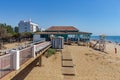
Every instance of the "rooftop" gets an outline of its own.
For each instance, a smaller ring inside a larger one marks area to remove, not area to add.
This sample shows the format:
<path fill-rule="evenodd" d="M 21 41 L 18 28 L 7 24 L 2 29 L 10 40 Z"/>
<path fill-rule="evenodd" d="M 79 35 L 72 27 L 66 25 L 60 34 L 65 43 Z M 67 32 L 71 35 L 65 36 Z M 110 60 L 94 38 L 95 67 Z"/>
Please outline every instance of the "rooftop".
<path fill-rule="evenodd" d="M 63 31 L 61 32 L 65 31 L 72 32 L 70 31 L 74 32 L 72 31 L 78 32 L 80 31 L 76 28 L 72 26 L 52 26 L 50 27 L 47 29 L 46 28 L 46 32 L 50 32 L 55 31 L 55 32 L 59 31 Z"/>
<path fill-rule="evenodd" d="M 36 34 L 91 34 L 93 33 L 85 32 L 36 32 Z"/>

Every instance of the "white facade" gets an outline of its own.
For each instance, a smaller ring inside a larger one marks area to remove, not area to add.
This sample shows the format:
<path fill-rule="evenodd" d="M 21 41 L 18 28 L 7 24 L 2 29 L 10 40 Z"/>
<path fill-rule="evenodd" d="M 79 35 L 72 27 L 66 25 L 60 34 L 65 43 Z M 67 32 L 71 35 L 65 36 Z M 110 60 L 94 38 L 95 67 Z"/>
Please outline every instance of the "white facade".
<path fill-rule="evenodd" d="M 33 42 L 40 42 L 41 40 L 41 42 L 45 41 L 45 38 L 40 38 L 42 37 L 38 34 L 34 34 L 33 37 Z"/>
<path fill-rule="evenodd" d="M 36 32 L 38 29 L 38 24 L 36 24 L 32 22 L 31 21 L 31 20 L 27 21 L 20 21 L 18 25 L 19 29 L 19 33 L 26 32 Z"/>

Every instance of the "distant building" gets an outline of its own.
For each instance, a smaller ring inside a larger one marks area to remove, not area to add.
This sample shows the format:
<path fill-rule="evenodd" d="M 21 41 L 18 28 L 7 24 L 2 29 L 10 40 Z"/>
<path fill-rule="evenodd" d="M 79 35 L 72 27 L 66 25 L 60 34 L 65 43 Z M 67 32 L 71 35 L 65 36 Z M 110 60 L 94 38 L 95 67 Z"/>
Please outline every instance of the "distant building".
<path fill-rule="evenodd" d="M 41 38 L 47 38 L 45 39 L 49 41 L 51 36 L 57 37 L 62 36 L 63 37 L 65 41 L 71 40 L 72 41 L 86 41 L 84 42 L 90 41 L 90 36 L 91 38 L 92 33 L 79 31 L 76 27 L 72 26 L 52 26 L 50 27 L 43 32 L 39 32 L 35 34 L 40 34 Z"/>
<path fill-rule="evenodd" d="M 19 29 L 19 33 L 26 32 L 35 32 L 39 30 L 38 25 L 39 24 L 33 23 L 31 20 L 27 21 L 22 21 L 24 20 L 20 21 L 18 25 Z"/>

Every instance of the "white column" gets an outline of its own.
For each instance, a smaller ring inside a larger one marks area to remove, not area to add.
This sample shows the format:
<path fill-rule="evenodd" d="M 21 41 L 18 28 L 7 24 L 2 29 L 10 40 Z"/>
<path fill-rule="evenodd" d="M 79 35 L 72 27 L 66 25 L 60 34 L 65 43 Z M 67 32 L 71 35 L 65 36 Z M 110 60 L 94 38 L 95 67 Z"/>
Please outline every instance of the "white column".
<path fill-rule="evenodd" d="M 33 50 L 32 55 L 35 59 L 36 56 L 35 53 L 36 49 L 36 45 L 33 45 L 33 49 L 32 52 Z"/>
<path fill-rule="evenodd" d="M 16 70 L 18 70 L 20 67 L 20 59 L 19 52 L 21 51 L 16 51 L 16 53 L 14 53 L 14 58 L 13 56 L 14 60 L 13 58 L 14 62 L 13 68 Z"/>

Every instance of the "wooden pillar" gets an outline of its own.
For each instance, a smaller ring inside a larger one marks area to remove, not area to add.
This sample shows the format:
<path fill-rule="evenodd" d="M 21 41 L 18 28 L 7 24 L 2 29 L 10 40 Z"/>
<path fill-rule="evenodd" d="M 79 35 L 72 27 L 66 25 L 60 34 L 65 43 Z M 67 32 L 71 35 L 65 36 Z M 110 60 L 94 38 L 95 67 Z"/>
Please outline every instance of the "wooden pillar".
<path fill-rule="evenodd" d="M 39 63 L 39 68 L 42 64 L 42 57 L 41 55 L 38 59 Z"/>

